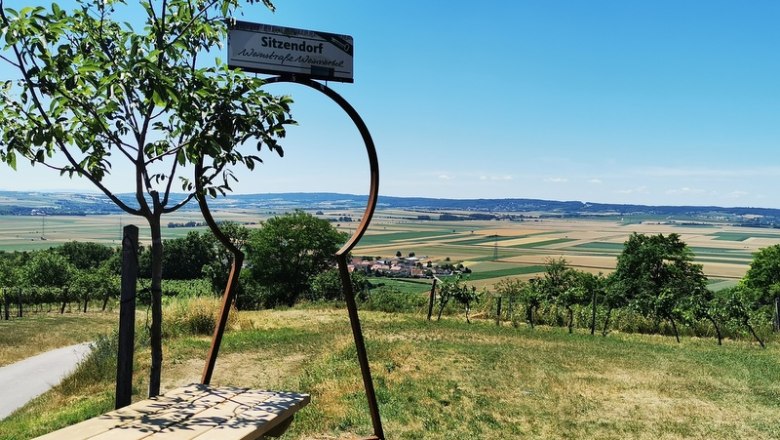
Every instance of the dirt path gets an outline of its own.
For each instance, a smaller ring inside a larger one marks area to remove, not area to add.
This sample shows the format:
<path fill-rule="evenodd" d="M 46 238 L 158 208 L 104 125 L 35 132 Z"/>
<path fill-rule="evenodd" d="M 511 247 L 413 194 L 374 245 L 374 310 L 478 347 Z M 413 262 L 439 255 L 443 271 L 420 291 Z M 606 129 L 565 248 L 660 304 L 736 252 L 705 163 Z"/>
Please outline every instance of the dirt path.
<path fill-rule="evenodd" d="M 35 397 L 45 392 L 58 383 L 68 374 L 74 370 L 77 365 L 90 351 L 90 343 L 83 343 L 49 351 L 0 368 L 0 390 L 3 390 L 3 397 L 0 401 L 0 419 L 3 419 Z"/>

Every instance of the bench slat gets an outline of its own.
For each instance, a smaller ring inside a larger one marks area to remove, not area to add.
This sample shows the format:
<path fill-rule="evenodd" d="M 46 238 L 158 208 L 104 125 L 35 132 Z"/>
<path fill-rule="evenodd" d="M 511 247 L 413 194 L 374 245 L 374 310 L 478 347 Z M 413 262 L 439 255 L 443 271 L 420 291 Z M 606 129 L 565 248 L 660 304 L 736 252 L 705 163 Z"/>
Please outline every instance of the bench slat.
<path fill-rule="evenodd" d="M 199 440 L 216 439 L 258 439 L 291 417 L 311 400 L 309 395 L 274 391 L 251 390 L 243 388 L 226 387 L 216 388 L 200 384 L 193 384 L 167 393 L 159 397 L 138 402 L 132 405 L 48 434 L 37 439 L 42 440 L 70 440 L 79 439 L 102 440 L 129 440 L 152 439 L 178 440 L 195 438 Z"/>

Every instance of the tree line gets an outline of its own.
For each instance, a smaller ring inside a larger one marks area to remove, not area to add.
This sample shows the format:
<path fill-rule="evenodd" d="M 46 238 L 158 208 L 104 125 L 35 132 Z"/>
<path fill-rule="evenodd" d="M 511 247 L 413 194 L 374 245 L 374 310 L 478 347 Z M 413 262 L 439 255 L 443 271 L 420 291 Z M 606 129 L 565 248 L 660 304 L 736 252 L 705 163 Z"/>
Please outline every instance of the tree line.
<path fill-rule="evenodd" d="M 264 221 L 259 229 L 250 229 L 236 223 L 224 222 L 221 227 L 235 245 L 247 251 L 246 270 L 242 274 L 236 306 L 243 309 L 273 307 L 281 305 L 291 306 L 300 300 L 339 299 L 341 290 L 333 256 L 347 238 L 347 234 L 339 232 L 327 221 L 300 211 L 296 211 Z M 60 303 L 62 313 L 67 305 L 79 299 L 85 312 L 90 301 L 101 299 L 104 310 L 108 301 L 118 295 L 121 253 L 118 249 L 96 243 L 72 241 L 46 250 L 18 252 L 0 252 L 0 303 L 7 313 L 11 304 L 21 312 L 23 303 L 42 311 L 43 306 Z M 185 237 L 163 240 L 162 267 L 163 295 L 180 295 L 207 293 L 200 288 L 191 288 L 179 281 L 205 281 L 213 293 L 219 294 L 226 284 L 232 256 L 217 240 L 211 232 L 190 231 Z M 147 284 L 153 274 L 152 251 L 150 247 L 138 246 L 139 277 Z M 139 292 L 139 302 L 148 304 L 150 300 L 149 289 L 143 284 Z M 356 291 L 362 291 L 365 285 L 365 276 L 354 274 Z"/>
<path fill-rule="evenodd" d="M 598 331 L 605 336 L 615 327 L 652 333 L 670 332 L 679 342 L 681 326 L 685 326 L 693 334 L 712 333 L 720 345 L 725 336 L 746 332 L 763 347 L 765 342 L 760 335 L 772 322 L 774 330 L 778 331 L 778 298 L 780 294 L 780 244 L 765 248 L 756 254 L 745 277 L 734 287 L 715 292 L 708 288 L 708 278 L 703 274 L 701 265 L 693 263 L 693 253 L 677 234 L 648 235 L 633 233 L 624 244 L 624 249 L 618 257 L 615 271 L 606 276 L 579 271 L 569 266 L 565 258 L 554 258 L 547 261 L 544 274 L 526 281 L 519 279 L 505 279 L 495 284 L 492 291 L 479 294 L 460 278 L 444 279 L 439 292 L 439 315 L 450 299 L 454 298 L 465 307 L 467 316 L 473 302 L 485 299 L 486 308 L 499 319 L 507 319 L 514 323 L 525 322 L 532 327 L 539 322 L 567 327 L 571 333 L 575 326 L 588 327 L 592 335 Z M 637 321 L 629 324 L 615 322 L 615 315 Z"/>

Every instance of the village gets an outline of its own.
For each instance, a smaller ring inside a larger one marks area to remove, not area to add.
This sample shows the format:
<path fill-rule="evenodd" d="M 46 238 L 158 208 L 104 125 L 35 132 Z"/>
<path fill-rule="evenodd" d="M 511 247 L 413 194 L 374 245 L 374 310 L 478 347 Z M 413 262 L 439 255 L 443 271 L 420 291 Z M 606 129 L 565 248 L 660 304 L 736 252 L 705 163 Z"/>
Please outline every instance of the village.
<path fill-rule="evenodd" d="M 443 264 L 435 263 L 426 256 L 416 256 L 414 252 L 410 252 L 405 258 L 399 250 L 394 258 L 389 258 L 362 256 L 353 258 L 349 267 L 350 271 L 357 270 L 363 272 L 368 276 L 402 278 L 430 278 L 472 273 L 469 268 L 460 263 L 452 264 L 449 257 L 445 257 Z"/>

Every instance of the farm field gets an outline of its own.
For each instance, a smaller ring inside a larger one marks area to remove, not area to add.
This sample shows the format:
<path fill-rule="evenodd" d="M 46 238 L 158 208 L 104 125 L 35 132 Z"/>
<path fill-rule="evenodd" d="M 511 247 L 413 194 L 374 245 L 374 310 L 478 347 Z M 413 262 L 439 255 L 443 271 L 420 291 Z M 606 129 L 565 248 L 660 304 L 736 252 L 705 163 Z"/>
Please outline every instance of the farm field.
<path fill-rule="evenodd" d="M 353 253 L 357 256 L 392 258 L 399 252 L 406 257 L 412 252 L 423 261 L 443 262 L 448 257 L 453 264 L 461 263 L 472 270 L 471 280 L 479 287 L 489 287 L 504 277 L 515 276 L 530 278 L 540 273 L 547 259 L 563 257 L 576 269 L 596 273 L 608 273 L 613 269 L 624 242 L 632 232 L 648 234 L 679 234 L 695 254 L 695 261 L 703 265 L 704 273 L 711 279 L 720 281 L 719 287 L 732 285 L 745 274 L 755 252 L 764 247 L 780 243 L 780 231 L 709 224 L 683 226 L 656 221 L 623 222 L 612 219 L 595 220 L 531 218 L 520 221 L 434 221 L 416 220 L 417 212 L 381 209 L 376 212 L 370 228 Z M 44 217 L 0 216 L 0 250 L 10 251 L 46 248 L 72 240 L 92 241 L 118 246 L 121 226 L 131 222 L 141 228 L 141 241 L 148 245 L 149 235 L 141 219 L 125 215 L 99 216 L 50 216 Z M 272 214 L 245 211 L 216 212 L 217 219 L 234 221 L 254 227 Z M 350 233 L 354 231 L 362 211 L 324 211 L 319 216 L 323 218 L 351 217 L 355 222 L 334 223 L 340 230 Z M 197 212 L 184 212 L 164 217 L 164 224 L 203 220 Z M 207 231 L 206 227 L 184 228 L 164 228 L 163 237 L 167 239 L 184 236 L 192 230 Z"/>
<path fill-rule="evenodd" d="M 780 378 L 777 341 L 772 341 L 765 351 L 746 341 L 729 340 L 721 347 L 711 338 L 685 338 L 678 344 L 670 337 L 614 333 L 605 338 L 580 332 L 570 335 L 563 328 L 497 326 L 490 320 L 477 320 L 469 325 L 462 318 L 448 317 L 439 322 L 427 322 L 422 314 L 361 312 L 385 432 L 390 439 L 418 439 L 576 438 L 581 439 L 765 439 L 778 438 L 776 415 Z M 291 440 L 357 439 L 366 437 L 372 431 L 345 309 L 308 308 L 239 313 L 238 327 L 226 333 L 213 380 L 215 384 L 300 391 L 312 394 L 312 403 L 297 414 L 289 432 L 281 438 Z M 0 423 L 0 440 L 25 440 L 113 409 L 114 377 L 110 362 L 95 362 Z M 164 390 L 197 381 L 208 349 L 208 337 L 184 336 L 165 340 Z M 135 399 L 142 399 L 148 376 L 148 349 L 139 347 L 135 376 Z"/>
<path fill-rule="evenodd" d="M 593 273 L 609 273 L 614 269 L 617 255 L 622 251 L 624 241 L 634 232 L 648 234 L 679 234 L 695 254 L 695 262 L 703 265 L 704 272 L 711 280 L 719 280 L 712 285 L 721 288 L 731 286 L 746 273 L 755 252 L 764 247 L 780 243 L 780 231 L 725 226 L 721 225 L 682 226 L 657 222 L 625 223 L 609 220 L 534 219 L 521 222 L 491 221 L 440 222 L 436 221 L 399 221 L 389 217 L 374 223 L 355 251 L 356 255 L 392 257 L 398 252 L 405 256 L 412 252 L 423 260 L 441 261 L 448 257 L 453 263 L 461 262 L 473 271 L 471 277 L 475 285 L 488 287 L 503 277 L 510 276 L 529 278 L 540 274 L 547 259 L 564 257 L 572 267 Z"/>

